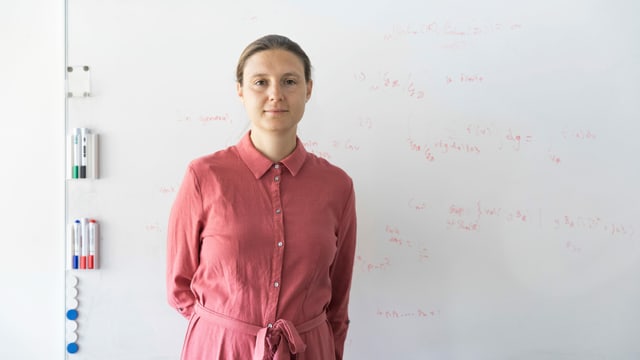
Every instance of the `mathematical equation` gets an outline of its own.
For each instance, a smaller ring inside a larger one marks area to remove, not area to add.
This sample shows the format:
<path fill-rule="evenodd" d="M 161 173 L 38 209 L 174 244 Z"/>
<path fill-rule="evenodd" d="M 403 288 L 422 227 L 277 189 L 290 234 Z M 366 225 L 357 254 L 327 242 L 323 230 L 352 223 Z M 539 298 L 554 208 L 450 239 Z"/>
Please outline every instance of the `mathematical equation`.
<path fill-rule="evenodd" d="M 424 99 L 426 94 L 424 89 L 416 84 L 412 78 L 412 74 L 410 73 L 405 76 L 394 75 L 387 71 L 373 75 L 368 74 L 362 71 L 354 73 L 353 77 L 356 82 L 364 84 L 370 91 L 375 92 L 386 90 L 393 91 L 406 96 L 406 97 L 418 100 Z"/>
<path fill-rule="evenodd" d="M 333 156 L 332 155 L 334 151 L 359 152 L 362 146 L 355 141 L 348 138 L 349 139 L 343 140 L 339 140 L 335 139 L 330 141 L 330 145 L 322 144 L 318 141 L 312 140 L 303 141 L 302 143 L 306 150 L 311 153 L 316 155 L 316 156 L 331 160 Z"/>
<path fill-rule="evenodd" d="M 451 153 L 480 154 L 481 152 L 479 145 L 468 142 L 463 142 L 451 138 L 449 139 L 439 139 L 430 144 L 421 144 L 416 140 L 410 136 L 406 140 L 410 151 L 418 153 L 428 162 L 434 162 L 439 155 Z"/>
<path fill-rule="evenodd" d="M 177 122 L 184 124 L 196 123 L 200 123 L 204 125 L 216 123 L 227 124 L 233 124 L 233 119 L 231 115 L 227 113 L 222 114 L 212 114 L 206 115 L 192 116 L 188 115 L 178 119 Z"/>
<path fill-rule="evenodd" d="M 382 318 L 391 320 L 396 319 L 404 319 L 411 318 L 424 319 L 428 319 L 432 318 L 439 317 L 441 314 L 440 310 L 433 309 L 427 310 L 423 308 L 418 308 L 414 309 L 407 310 L 391 309 L 376 309 L 376 316 Z"/>
<path fill-rule="evenodd" d="M 520 223 L 522 224 L 531 223 L 531 218 L 529 215 L 529 210 L 516 208 L 514 209 L 509 209 L 501 207 L 483 205 L 480 201 L 477 201 L 473 207 L 451 204 L 447 210 L 448 216 L 446 223 L 447 229 L 461 230 L 470 232 L 480 230 L 481 226 L 481 220 L 484 218 L 491 218 L 500 219 L 507 223 Z"/>
<path fill-rule="evenodd" d="M 588 216 L 564 215 L 553 219 L 554 229 L 559 230 L 591 231 L 595 231 L 614 237 L 623 237 L 634 238 L 634 227 L 631 225 L 604 219 L 599 216 Z"/>
<path fill-rule="evenodd" d="M 391 261 L 389 257 L 385 256 L 382 261 L 376 261 L 364 258 L 362 255 L 356 255 L 355 259 L 354 268 L 360 271 L 369 273 L 379 271 L 385 271 L 391 268 Z"/>
<path fill-rule="evenodd" d="M 485 77 L 481 75 L 475 74 L 468 74 L 462 73 L 456 76 L 452 75 L 445 75 L 445 81 L 447 85 L 458 84 L 480 84 L 485 82 Z"/>
<path fill-rule="evenodd" d="M 450 133 L 457 134 L 445 138 L 435 139 L 430 142 L 422 141 L 411 135 L 405 139 L 406 148 L 411 152 L 420 154 L 423 160 L 427 162 L 433 162 L 447 155 L 460 154 L 475 155 L 502 152 L 509 150 L 516 152 L 524 150 L 546 153 L 542 158 L 546 158 L 552 163 L 558 165 L 563 162 L 561 154 L 540 146 L 543 141 L 527 130 L 510 127 L 503 129 L 492 126 L 470 123 L 462 129 L 448 129 Z M 598 138 L 595 132 L 589 129 L 580 129 L 570 130 L 566 128 L 558 131 L 556 135 L 568 145 L 573 141 L 585 144 L 589 142 L 595 144 Z"/>
<path fill-rule="evenodd" d="M 168 194 L 172 194 L 176 192 L 176 187 L 174 186 L 160 186 L 159 188 L 159 192 L 162 194 L 166 195 Z"/>
<path fill-rule="evenodd" d="M 158 233 L 163 233 L 166 226 L 162 226 L 157 222 L 153 222 L 155 223 L 151 223 L 144 225 L 144 230 L 147 232 Z"/>
<path fill-rule="evenodd" d="M 523 29 L 523 24 L 513 22 L 475 23 L 456 23 L 449 21 L 443 22 L 433 21 L 428 23 L 416 24 L 398 24 L 392 25 L 392 29 L 383 35 L 384 41 L 396 40 L 411 36 L 413 37 L 424 36 L 449 37 L 465 39 L 489 35 L 490 34 L 497 34 L 509 32 L 516 32 Z"/>

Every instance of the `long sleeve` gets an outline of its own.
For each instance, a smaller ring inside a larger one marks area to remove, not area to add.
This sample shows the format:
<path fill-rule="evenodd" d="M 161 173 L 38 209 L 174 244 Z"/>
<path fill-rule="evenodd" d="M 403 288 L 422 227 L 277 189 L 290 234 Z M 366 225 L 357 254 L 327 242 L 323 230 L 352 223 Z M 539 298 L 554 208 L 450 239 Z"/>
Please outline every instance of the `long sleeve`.
<path fill-rule="evenodd" d="M 195 301 L 195 297 L 191 289 L 191 282 L 194 274 L 199 264 L 200 238 L 202 227 L 203 211 L 202 198 L 199 184 L 191 165 L 187 171 L 172 208 L 169 219 L 167 241 L 167 257 L 166 280 L 168 301 L 170 305 L 178 310 L 184 317 L 189 318 L 193 312 Z"/>
<path fill-rule="evenodd" d="M 353 269 L 356 244 L 356 229 L 357 225 L 355 203 L 355 197 L 353 186 L 351 186 L 351 192 L 348 197 L 343 213 L 338 231 L 338 247 L 336 257 L 333 265 L 331 269 L 332 293 L 331 301 L 328 308 L 327 315 L 333 330 L 335 345 L 335 351 L 336 359 L 339 360 L 343 359 L 344 345 L 349 323 L 348 311 L 349 295 L 351 284 Z"/>

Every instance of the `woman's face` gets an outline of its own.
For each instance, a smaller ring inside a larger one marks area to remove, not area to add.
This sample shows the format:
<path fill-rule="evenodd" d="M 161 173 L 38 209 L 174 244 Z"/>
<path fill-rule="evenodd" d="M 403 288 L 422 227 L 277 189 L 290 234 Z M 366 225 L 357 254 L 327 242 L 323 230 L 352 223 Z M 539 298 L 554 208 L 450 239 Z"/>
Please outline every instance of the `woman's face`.
<path fill-rule="evenodd" d="M 275 133 L 286 135 L 291 135 L 296 133 L 298 123 L 303 116 L 306 102 L 310 98 L 312 89 L 312 81 L 305 81 L 303 62 L 294 54 L 288 51 L 279 49 L 262 51 L 253 55 L 246 61 L 243 73 L 243 84 L 237 84 L 237 92 L 244 104 L 252 125 L 252 132 Z"/>

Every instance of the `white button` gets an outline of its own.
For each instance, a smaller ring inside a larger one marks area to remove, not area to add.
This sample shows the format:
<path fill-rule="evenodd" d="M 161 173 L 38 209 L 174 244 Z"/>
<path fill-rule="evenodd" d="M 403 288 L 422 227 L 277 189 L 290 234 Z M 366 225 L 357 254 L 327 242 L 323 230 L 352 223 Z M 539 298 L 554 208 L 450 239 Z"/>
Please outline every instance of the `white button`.
<path fill-rule="evenodd" d="M 270 328 L 274 327 L 273 326 L 273 324 L 272 323 L 268 323 L 267 327 Z"/>
<path fill-rule="evenodd" d="M 274 167 L 275 169 L 279 169 L 280 168 L 280 164 L 275 164 Z"/>
<path fill-rule="evenodd" d="M 276 209 L 275 213 L 276 211 L 276 214 L 280 214 L 281 213 L 281 209 Z"/>
<path fill-rule="evenodd" d="M 279 287 L 279 282 L 276 281 L 274 284 L 274 287 L 277 287 L 275 288 Z"/>
<path fill-rule="evenodd" d="M 277 183 L 280 179 L 280 177 L 279 176 L 275 176 L 274 179 Z"/>
<path fill-rule="evenodd" d="M 283 241 L 282 243 L 281 241 L 277 243 L 278 248 L 279 247 L 282 247 L 283 245 Z"/>

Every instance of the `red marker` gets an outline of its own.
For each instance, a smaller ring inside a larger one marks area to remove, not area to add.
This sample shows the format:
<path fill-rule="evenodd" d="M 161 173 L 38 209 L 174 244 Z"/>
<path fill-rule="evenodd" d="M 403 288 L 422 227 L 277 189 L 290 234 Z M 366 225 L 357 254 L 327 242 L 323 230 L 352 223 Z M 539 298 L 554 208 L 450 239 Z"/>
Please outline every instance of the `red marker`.
<path fill-rule="evenodd" d="M 98 235 L 98 225 L 95 219 L 89 220 L 88 229 L 89 246 L 88 253 L 88 269 L 97 269 L 97 257 Z"/>
<path fill-rule="evenodd" d="M 88 224 L 88 219 L 82 217 L 81 222 L 81 250 L 80 265 L 80 269 L 87 269 L 87 260 L 89 253 L 89 247 Z"/>

